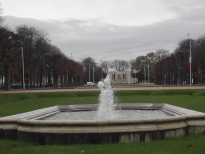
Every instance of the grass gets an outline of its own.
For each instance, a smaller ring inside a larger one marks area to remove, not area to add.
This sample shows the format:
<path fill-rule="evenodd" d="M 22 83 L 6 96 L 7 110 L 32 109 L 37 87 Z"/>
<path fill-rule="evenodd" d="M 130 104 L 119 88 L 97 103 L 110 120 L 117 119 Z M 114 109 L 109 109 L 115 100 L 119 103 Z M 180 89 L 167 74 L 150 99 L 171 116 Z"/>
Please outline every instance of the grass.
<path fill-rule="evenodd" d="M 60 105 L 79 104 L 91 104 L 96 103 L 98 98 L 99 92 L 97 91 L 90 91 L 86 92 L 58 92 L 38 93 L 30 93 L 10 94 L 0 94 L 0 117 L 11 115 L 38 109 L 47 107 L 51 106 Z"/>
<path fill-rule="evenodd" d="M 16 153 L 14 154 L 23 153 L 39 153 L 37 154 L 45 153 L 73 153 L 71 154 L 80 153 L 85 153 L 94 154 L 98 153 L 109 154 L 116 154 L 143 153 L 204 153 L 205 149 L 205 135 L 193 135 L 177 139 L 158 141 L 146 142 L 142 142 L 126 144 L 98 144 L 94 145 L 90 144 L 80 145 L 55 146 L 44 145 L 46 146 L 34 145 L 19 141 L 0 139 L 0 154 L 9 153 Z M 89 91 L 87 92 L 63 92 L 41 93 L 7 94 L 0 94 L 0 117 L 34 110 L 55 105 L 74 104 L 92 104 L 97 103 L 98 99 L 99 91 Z M 140 91 L 119 91 L 115 92 L 119 103 L 167 103 L 203 112 L 205 112 L 205 90 L 144 90 Z"/>
<path fill-rule="evenodd" d="M 76 154 L 84 153 L 91 154 L 122 154 L 145 153 L 171 153 L 169 154 L 178 153 L 204 153 L 205 149 L 205 135 L 192 135 L 194 136 L 189 136 L 178 139 L 166 140 L 161 141 L 141 142 L 125 144 L 95 144 L 73 145 L 69 145 L 63 146 L 55 145 L 51 146 L 47 145 L 42 146 L 40 145 L 32 145 L 32 144 L 19 141 L 13 141 L 0 139 L 0 153 L 3 154 L 7 154 L 7 153 L 11 154 L 15 153 L 16 154 L 28 153 L 37 154 L 51 154 L 49 153 L 56 154 L 61 154 L 65 153 Z"/>

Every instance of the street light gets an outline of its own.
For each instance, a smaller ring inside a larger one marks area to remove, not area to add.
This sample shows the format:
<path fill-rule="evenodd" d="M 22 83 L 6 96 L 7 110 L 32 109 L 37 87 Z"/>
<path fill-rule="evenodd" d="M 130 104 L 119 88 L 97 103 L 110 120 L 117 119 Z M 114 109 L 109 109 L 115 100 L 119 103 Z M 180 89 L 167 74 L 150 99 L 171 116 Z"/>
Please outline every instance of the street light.
<path fill-rule="evenodd" d="M 71 61 L 73 57 L 73 55 L 72 57 L 73 53 L 71 53 Z M 73 85 L 73 76 L 71 77 L 72 83 Z M 71 65 L 71 67 L 72 67 L 72 66 Z"/>
<path fill-rule="evenodd" d="M 73 57 L 73 55 L 72 57 L 73 53 L 71 53 L 71 61 Z"/>
<path fill-rule="evenodd" d="M 146 68 L 144 64 L 144 75 L 145 85 L 146 83 L 146 69 L 145 71 Z"/>
<path fill-rule="evenodd" d="M 148 63 L 148 83 L 150 83 L 150 79 L 149 70 L 149 61 Z"/>
<path fill-rule="evenodd" d="M 94 65 L 93 67 L 93 84 L 94 82 Z"/>
<path fill-rule="evenodd" d="M 23 71 L 22 75 L 23 81 L 22 80 L 23 84 L 22 82 L 23 88 L 24 90 L 25 88 L 25 84 L 24 71 L 24 60 L 23 47 L 23 41 L 22 43 L 22 73 Z"/>
<path fill-rule="evenodd" d="M 89 65 L 89 83 L 90 81 L 90 63 Z"/>

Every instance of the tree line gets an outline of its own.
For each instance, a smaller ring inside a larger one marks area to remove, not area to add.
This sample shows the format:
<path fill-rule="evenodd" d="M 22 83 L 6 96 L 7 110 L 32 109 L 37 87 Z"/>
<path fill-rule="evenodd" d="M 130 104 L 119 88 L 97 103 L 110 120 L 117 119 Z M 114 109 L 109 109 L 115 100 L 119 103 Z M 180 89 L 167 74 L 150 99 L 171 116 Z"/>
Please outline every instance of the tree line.
<path fill-rule="evenodd" d="M 155 77 L 153 75 L 153 65 L 158 61 L 169 55 L 169 51 L 164 49 L 159 49 L 154 52 L 150 52 L 145 55 L 146 56 L 142 55 L 135 58 L 137 59 L 133 59 L 129 61 L 130 68 L 132 76 L 138 78 L 138 82 L 146 82 L 144 83 L 151 82 L 155 82 Z"/>
<path fill-rule="evenodd" d="M 154 52 L 151 52 L 144 56 L 138 56 L 137 58 L 130 61 L 130 67 L 132 71 L 132 77 L 136 74 L 138 79 L 143 82 L 146 81 L 152 82 L 156 84 L 163 85 L 178 85 L 199 84 L 204 84 L 205 80 L 205 73 L 204 75 L 205 69 L 205 35 L 201 35 L 198 39 L 186 39 L 179 41 L 177 46 L 173 53 L 169 53 L 169 51 L 164 49 L 159 49 Z M 189 64 L 190 58 L 191 60 L 191 70 Z M 137 71 L 137 73 L 134 73 L 134 70 Z M 190 49 L 191 51 L 191 57 L 190 56 Z M 190 69 L 191 71 L 191 78 L 190 75 Z"/>
<path fill-rule="evenodd" d="M 160 59 L 154 63 L 153 68 L 152 74 L 155 79 L 156 84 L 169 84 L 167 85 L 174 84 L 178 84 L 179 85 L 192 83 L 190 84 L 200 84 L 204 83 L 205 61 L 205 35 L 201 35 L 198 39 L 186 39 L 179 42 L 178 45 L 175 50 L 172 54 L 169 54 L 161 59 Z M 190 48 L 191 50 L 191 81 L 190 80 L 190 68 L 188 64 L 189 62 L 190 52 Z"/>
<path fill-rule="evenodd" d="M 0 26 L 0 73 L 2 86 L 5 90 L 9 90 L 12 85 L 17 86 L 22 86 L 23 82 L 23 75 L 25 75 L 25 79 L 24 79 L 26 87 L 40 87 L 44 86 L 63 87 L 82 84 L 83 75 L 83 65 L 69 58 L 61 52 L 61 50 L 56 46 L 51 44 L 47 35 L 43 30 L 39 30 L 33 27 L 29 27 L 25 25 L 20 26 L 16 27 L 16 33 L 4 27 Z M 24 70 L 23 67 L 23 62 L 24 64 Z"/>
<path fill-rule="evenodd" d="M 62 53 L 58 47 L 51 45 L 46 33 L 33 27 L 32 28 L 24 25 L 16 27 L 16 33 L 2 27 L 0 29 L 0 57 L 1 61 L 0 66 L 0 73 L 2 82 L 5 90 L 9 89 L 11 83 L 23 83 L 23 78 L 22 57 L 25 65 L 24 71 L 26 87 L 41 87 L 45 86 L 62 87 L 67 87 L 75 85 L 80 85 L 89 81 L 94 82 L 98 81 L 104 78 L 109 68 L 114 68 L 118 71 L 122 71 L 128 69 L 132 70 L 132 77 L 136 76 L 141 81 L 153 82 L 156 84 L 186 84 L 190 83 L 188 62 L 189 62 L 190 43 L 191 41 L 192 59 L 192 79 L 194 84 L 200 83 L 204 83 L 204 69 L 205 63 L 204 59 L 205 55 L 204 48 L 205 50 L 205 36 L 201 36 L 197 40 L 189 39 L 180 41 L 175 51 L 171 55 L 168 50 L 160 49 L 149 53 L 145 56 L 139 56 L 135 59 L 128 62 L 123 60 L 103 61 L 98 65 L 93 58 L 89 57 L 86 58 L 80 63 L 74 61 Z"/>
<path fill-rule="evenodd" d="M 48 86 L 59 87 L 57 86 L 64 87 L 82 84 L 84 73 L 82 64 L 71 59 L 66 56 L 62 52 L 57 46 L 50 44 L 50 40 L 45 32 L 34 27 L 30 27 L 23 25 L 17 26 L 15 32 L 12 31 L 8 28 L 1 26 L 5 19 L 2 15 L 3 11 L 0 3 L 0 79 L 1 87 L 8 91 L 11 86 L 19 87 L 23 86 L 25 82 L 26 87 L 39 87 Z"/>

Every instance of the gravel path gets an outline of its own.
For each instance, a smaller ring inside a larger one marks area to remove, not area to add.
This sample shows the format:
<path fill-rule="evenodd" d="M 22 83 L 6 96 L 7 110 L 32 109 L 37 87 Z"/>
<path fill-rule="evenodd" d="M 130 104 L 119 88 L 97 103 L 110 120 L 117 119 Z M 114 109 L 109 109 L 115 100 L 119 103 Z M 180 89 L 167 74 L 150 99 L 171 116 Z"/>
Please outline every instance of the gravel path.
<path fill-rule="evenodd" d="M 95 90 L 99 91 L 99 89 L 97 88 L 86 88 L 78 87 L 80 88 L 70 89 L 39 89 L 41 88 L 37 89 L 33 89 L 29 90 L 28 89 L 24 90 L 19 90 L 19 89 L 17 90 L 13 89 L 9 91 L 6 91 L 0 90 L 0 94 L 7 93 L 23 93 L 40 92 L 58 92 L 75 91 L 97 91 Z M 176 86 L 164 87 L 158 86 L 160 87 L 113 87 L 114 90 L 158 90 L 175 89 L 205 89 L 205 86 Z"/>

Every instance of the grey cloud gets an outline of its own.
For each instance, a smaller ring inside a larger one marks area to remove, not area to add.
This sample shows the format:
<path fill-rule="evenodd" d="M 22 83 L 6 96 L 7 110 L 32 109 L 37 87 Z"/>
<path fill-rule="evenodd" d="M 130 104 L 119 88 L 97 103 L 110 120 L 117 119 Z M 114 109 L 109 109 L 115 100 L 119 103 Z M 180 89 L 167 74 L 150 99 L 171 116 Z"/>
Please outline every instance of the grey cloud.
<path fill-rule="evenodd" d="M 204 24 L 205 20 L 202 18 L 205 14 L 205 5 L 203 6 L 202 6 L 192 9 L 192 10 L 185 13 L 182 13 L 181 17 L 179 18 L 182 20 L 190 22 L 201 22 L 199 23 L 203 22 Z"/>
<path fill-rule="evenodd" d="M 157 49 L 163 49 L 170 50 L 170 52 L 173 52 L 179 41 L 187 38 L 186 34 L 190 32 L 192 38 L 196 38 L 204 33 L 204 22 L 197 22 L 203 19 L 203 10 L 199 10 L 195 15 L 193 12 L 193 17 L 188 15 L 192 13 L 180 13 L 178 18 L 176 19 L 167 20 L 150 25 L 142 26 L 118 26 L 107 24 L 102 23 L 97 20 L 80 20 L 72 19 L 65 21 L 57 21 L 53 20 L 47 21 L 43 21 L 25 18 L 7 17 L 6 24 L 13 28 L 19 25 L 24 24 L 45 30 L 48 34 L 53 44 L 57 45 L 68 57 L 72 52 L 74 60 L 80 61 L 88 56 L 94 58 L 98 63 L 101 59 L 106 60 L 112 60 L 116 59 L 127 60 L 133 59 L 141 55 L 145 55 L 149 52 L 153 52 Z M 197 21 L 193 20 L 194 16 L 198 17 Z"/>

